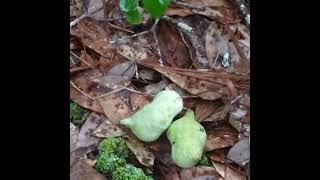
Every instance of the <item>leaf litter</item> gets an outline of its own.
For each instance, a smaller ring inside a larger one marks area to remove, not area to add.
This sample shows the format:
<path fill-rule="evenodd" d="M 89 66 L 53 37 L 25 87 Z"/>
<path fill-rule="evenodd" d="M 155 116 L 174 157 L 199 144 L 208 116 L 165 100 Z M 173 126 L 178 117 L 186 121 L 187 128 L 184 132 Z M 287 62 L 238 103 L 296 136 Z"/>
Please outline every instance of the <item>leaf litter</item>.
<path fill-rule="evenodd" d="M 151 34 L 125 39 L 131 35 L 141 32 L 149 28 L 153 20 L 144 13 L 142 24 L 133 26 L 128 24 L 118 6 L 117 1 L 106 0 L 106 10 L 101 0 L 82 1 L 75 0 L 70 3 L 70 20 L 80 19 L 70 29 L 70 100 L 91 112 L 83 124 L 70 124 L 70 178 L 75 180 L 88 179 L 104 180 L 108 178 L 95 170 L 96 155 L 94 155 L 98 144 L 101 139 L 123 136 L 131 152 L 133 164 L 138 163 L 142 166 L 148 167 L 155 179 L 186 180 L 216 179 L 241 180 L 249 177 L 248 171 L 250 162 L 250 64 L 250 32 L 239 7 L 227 0 L 182 0 L 178 2 L 187 3 L 191 6 L 181 6 L 174 3 L 163 13 L 177 22 L 188 24 L 192 29 L 192 33 L 188 33 L 175 24 L 162 17 L 156 28 L 157 42 Z M 164 89 L 172 89 L 183 97 L 184 106 L 193 109 L 197 120 L 205 127 L 207 134 L 205 149 L 213 163 L 214 167 L 196 165 L 187 169 L 180 168 L 172 162 L 170 145 L 164 134 L 154 143 L 145 143 L 140 141 L 126 128 L 119 125 L 119 121 L 129 116 L 151 102 L 154 95 Z M 157 44 L 160 48 L 160 52 L 163 59 L 163 65 L 159 64 L 159 55 L 156 48 Z"/>

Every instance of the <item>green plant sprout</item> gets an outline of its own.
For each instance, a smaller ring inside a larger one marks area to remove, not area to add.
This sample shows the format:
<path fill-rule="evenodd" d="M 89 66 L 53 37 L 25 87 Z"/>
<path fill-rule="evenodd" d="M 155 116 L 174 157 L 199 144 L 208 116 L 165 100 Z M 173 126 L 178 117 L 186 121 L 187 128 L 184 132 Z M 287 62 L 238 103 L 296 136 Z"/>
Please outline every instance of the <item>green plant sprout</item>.
<path fill-rule="evenodd" d="M 131 24 L 140 24 L 142 20 L 142 18 L 141 14 L 138 9 L 139 9 L 139 4 L 140 0 L 120 0 L 120 8 L 124 13 L 127 18 L 128 22 Z M 170 4 L 170 0 L 142 0 L 143 7 L 153 18 L 158 19 L 161 17 Z"/>

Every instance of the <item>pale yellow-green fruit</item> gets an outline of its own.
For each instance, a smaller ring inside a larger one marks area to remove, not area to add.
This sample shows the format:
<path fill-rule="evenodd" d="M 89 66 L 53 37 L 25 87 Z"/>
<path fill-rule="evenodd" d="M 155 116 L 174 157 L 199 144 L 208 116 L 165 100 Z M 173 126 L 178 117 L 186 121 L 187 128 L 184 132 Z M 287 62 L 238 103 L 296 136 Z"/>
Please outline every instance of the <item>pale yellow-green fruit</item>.
<path fill-rule="evenodd" d="M 148 142 L 152 142 L 158 139 L 163 132 L 169 127 L 174 117 L 182 111 L 183 107 L 183 101 L 179 94 L 172 90 L 165 90 L 158 93 L 154 98 L 152 102 L 146 105 L 129 118 L 124 119 L 120 121 L 120 124 L 127 126 L 141 141 Z"/>
<path fill-rule="evenodd" d="M 185 115 L 181 118 L 173 122 L 170 126 L 167 132 L 167 136 L 170 142 L 171 146 L 171 156 L 174 162 L 179 166 L 183 168 L 187 168 L 191 167 L 200 161 L 203 151 L 204 146 L 206 141 L 206 134 L 205 130 L 202 125 L 195 120 L 194 113 L 192 110 L 188 110 Z"/>

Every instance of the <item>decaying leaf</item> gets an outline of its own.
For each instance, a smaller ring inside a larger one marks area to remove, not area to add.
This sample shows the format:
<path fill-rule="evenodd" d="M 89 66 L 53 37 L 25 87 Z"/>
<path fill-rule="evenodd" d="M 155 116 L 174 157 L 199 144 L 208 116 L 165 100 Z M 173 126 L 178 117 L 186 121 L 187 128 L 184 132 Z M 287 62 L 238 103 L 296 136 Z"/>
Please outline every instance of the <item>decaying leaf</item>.
<path fill-rule="evenodd" d="M 228 39 L 227 39 L 224 37 L 223 37 L 221 32 L 217 25 L 215 23 L 211 23 L 206 30 L 205 40 L 205 44 L 206 54 L 208 58 L 210 68 L 218 69 L 222 68 L 221 62 L 223 54 L 226 52 L 227 52 L 228 46 Z"/>
<path fill-rule="evenodd" d="M 148 167 L 153 166 L 155 157 L 153 153 L 150 151 L 149 150 L 145 144 L 140 141 L 132 134 L 131 133 L 129 140 L 126 140 L 126 144 L 135 155 L 140 163 Z"/>
<path fill-rule="evenodd" d="M 197 121 L 201 122 L 202 121 L 212 114 L 215 113 L 219 105 L 217 102 L 201 100 L 200 99 L 197 103 L 195 110 L 195 116 L 197 120 Z"/>
<path fill-rule="evenodd" d="M 245 138 L 241 140 L 231 148 L 227 156 L 230 159 L 240 165 L 243 166 L 247 163 L 249 162 L 250 158 L 250 145 L 249 138 Z"/>
<path fill-rule="evenodd" d="M 168 16 L 179 15 L 177 16 L 183 17 L 193 14 L 191 10 L 187 9 L 180 8 L 176 7 L 170 7 L 165 11 L 164 15 Z"/>
<path fill-rule="evenodd" d="M 182 169 L 181 174 L 180 172 L 181 180 L 223 180 L 223 179 L 216 170 L 215 168 L 206 166 L 196 166 L 186 169 Z"/>
<path fill-rule="evenodd" d="M 119 121 L 130 116 L 131 114 L 130 108 L 128 106 L 120 96 L 118 93 L 115 93 L 99 98 L 99 100 L 98 100 L 100 104 L 103 109 L 104 113 L 115 125 L 119 124 Z"/>
<path fill-rule="evenodd" d="M 181 180 L 181 178 L 179 176 L 177 168 L 175 165 L 170 165 L 169 167 L 159 166 L 162 175 L 164 180 Z"/>
<path fill-rule="evenodd" d="M 82 39 L 81 32 L 83 36 L 83 42 L 85 45 L 99 54 L 106 57 L 111 57 L 113 53 L 113 52 L 112 48 L 108 46 L 107 41 L 107 35 L 104 29 L 101 27 L 88 21 L 84 20 L 82 20 L 79 24 L 79 25 L 71 29 L 70 33 L 80 39 Z"/>
<path fill-rule="evenodd" d="M 71 152 L 75 149 L 78 138 L 79 133 L 79 129 L 78 127 L 74 125 L 70 122 L 70 152 Z"/>
<path fill-rule="evenodd" d="M 140 109 L 147 104 L 150 103 L 150 98 L 148 98 L 148 97 L 141 94 L 135 93 L 131 93 L 130 96 L 130 100 L 132 111 L 134 112 Z"/>
<path fill-rule="evenodd" d="M 106 119 L 93 133 L 96 137 L 103 138 L 109 138 L 121 136 L 125 134 L 122 130 L 122 129 L 112 123 L 110 120 Z"/>
<path fill-rule="evenodd" d="M 157 83 L 148 85 L 144 87 L 144 92 L 149 95 L 155 95 L 157 94 L 164 89 L 165 89 L 166 85 L 167 87 L 167 81 L 165 80 L 163 80 Z"/>
<path fill-rule="evenodd" d="M 211 130 L 207 130 L 207 138 L 205 146 L 205 151 L 211 151 L 217 149 L 229 147 L 233 145 L 238 141 L 238 137 L 237 136 L 238 134 L 236 130 L 235 131 L 232 127 L 226 126 L 222 126 Z"/>
<path fill-rule="evenodd" d="M 77 90 L 73 87 L 70 87 L 70 99 L 79 105 L 83 107 L 91 110 L 97 113 L 103 113 L 103 109 L 102 108 L 97 100 L 93 100 L 88 97 Z"/>
<path fill-rule="evenodd" d="M 159 23 L 159 31 L 158 35 L 159 45 L 160 46 L 162 55 L 165 61 L 166 62 L 172 67 L 189 68 L 192 64 L 188 51 L 188 49 L 181 39 L 180 33 L 179 32 L 175 27 L 170 25 L 170 24 L 164 22 L 162 23 L 163 22 Z"/>
<path fill-rule="evenodd" d="M 128 86 L 130 83 L 135 71 L 135 67 L 133 62 L 129 61 L 122 63 L 116 65 L 112 68 L 109 70 L 107 74 L 101 77 L 96 78 L 93 80 L 103 87 L 105 87 L 115 90 L 113 89 L 118 89 L 122 87 Z"/>
<path fill-rule="evenodd" d="M 213 113 L 209 116 L 202 120 L 203 122 L 212 121 L 217 121 L 224 120 L 232 109 L 232 106 L 230 104 L 226 104 L 222 106 L 220 106 L 216 109 L 214 113 Z"/>
<path fill-rule="evenodd" d="M 227 166 L 226 166 L 223 164 L 215 162 L 213 162 L 213 164 L 216 169 L 219 173 L 224 179 L 225 180 L 246 180 L 246 175 L 235 170 Z"/>
<path fill-rule="evenodd" d="M 96 128 L 107 119 L 102 115 L 100 115 L 94 112 L 90 114 L 85 122 L 82 126 L 80 131 L 76 148 L 83 148 L 92 146 L 96 146 L 98 144 L 99 138 L 93 136 L 93 133 Z"/>
<path fill-rule="evenodd" d="M 81 160 L 74 164 L 70 170 L 70 180 L 107 180 L 104 176 L 99 173 L 93 168 L 89 165 L 83 160 Z"/>
<path fill-rule="evenodd" d="M 220 98 L 224 95 L 228 96 L 228 89 L 221 84 L 210 82 L 205 80 L 197 79 L 197 74 L 193 74 L 196 76 L 189 76 L 181 75 L 172 71 L 168 71 L 167 69 L 161 68 L 156 68 L 154 69 L 158 71 L 166 76 L 171 80 L 182 88 L 189 92 L 190 94 L 198 96 L 208 100 L 215 100 Z M 215 95 L 211 96 L 213 95 L 205 96 L 212 92 Z"/>

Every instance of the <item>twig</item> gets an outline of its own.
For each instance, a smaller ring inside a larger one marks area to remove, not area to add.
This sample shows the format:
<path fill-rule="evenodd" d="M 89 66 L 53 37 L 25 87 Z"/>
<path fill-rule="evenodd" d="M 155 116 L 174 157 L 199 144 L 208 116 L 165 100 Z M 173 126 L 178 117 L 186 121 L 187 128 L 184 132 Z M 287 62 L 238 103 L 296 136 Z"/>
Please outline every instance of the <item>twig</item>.
<path fill-rule="evenodd" d="M 73 73 L 84 70 L 91 68 L 87 66 L 85 67 L 75 67 L 77 68 L 70 69 L 70 73 Z"/>
<path fill-rule="evenodd" d="M 151 29 L 151 33 L 152 32 L 156 43 L 157 53 L 158 53 L 160 66 L 163 66 L 163 60 L 161 52 L 159 43 L 157 38 L 155 28 L 156 30 L 156 25 L 157 25 L 160 19 L 158 17 L 155 22 Z"/>
<path fill-rule="evenodd" d="M 70 28 L 71 28 L 77 24 L 83 19 L 90 16 L 90 15 L 94 14 L 103 8 L 103 7 L 100 8 L 90 13 L 87 11 L 83 14 L 77 18 L 70 22 Z"/>
<path fill-rule="evenodd" d="M 189 25 L 185 23 L 172 18 L 168 16 L 163 16 L 161 17 L 164 21 L 165 20 L 175 25 L 181 30 L 184 32 L 188 33 L 192 33 L 193 29 L 193 28 L 189 26 Z"/>
<path fill-rule="evenodd" d="M 183 42 L 186 46 L 188 49 L 190 58 L 193 63 L 192 59 L 193 55 L 192 53 L 192 50 L 186 41 L 183 34 L 181 30 L 179 30 L 180 35 Z"/>
<path fill-rule="evenodd" d="M 107 96 L 114 93 L 118 92 L 126 88 L 127 87 L 121 87 L 121 88 L 113 90 L 113 91 L 100 95 L 92 99 L 92 100 L 96 100 L 105 96 Z"/>
<path fill-rule="evenodd" d="M 87 94 L 76 86 L 72 81 L 71 79 L 70 81 L 71 85 L 77 90 L 81 93 L 89 98 L 89 99 L 94 100 L 94 98 Z"/>
<path fill-rule="evenodd" d="M 130 30 L 117 26 L 111 23 L 108 23 L 108 25 L 112 28 L 126 32 L 133 34 L 134 34 L 134 32 Z"/>
<path fill-rule="evenodd" d="M 191 9 L 196 9 L 202 11 L 200 10 L 205 10 L 205 7 L 203 6 L 198 6 L 187 3 L 181 2 L 176 0 L 172 0 L 172 3 L 176 5 L 176 6 L 183 7 Z"/>

